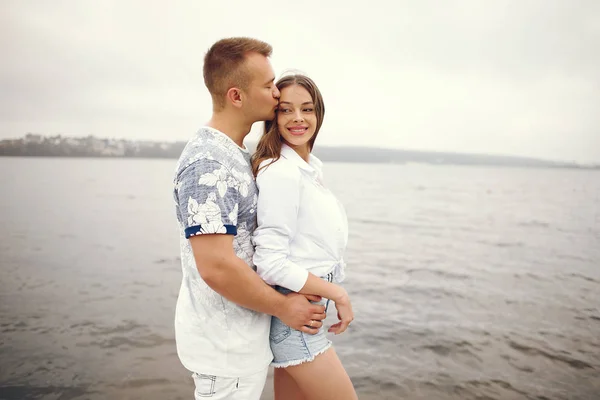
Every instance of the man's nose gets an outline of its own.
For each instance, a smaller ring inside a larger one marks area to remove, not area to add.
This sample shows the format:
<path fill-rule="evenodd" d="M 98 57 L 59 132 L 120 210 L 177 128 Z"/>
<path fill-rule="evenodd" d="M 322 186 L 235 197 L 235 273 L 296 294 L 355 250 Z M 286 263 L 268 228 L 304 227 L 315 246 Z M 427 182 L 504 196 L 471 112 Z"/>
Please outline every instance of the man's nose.
<path fill-rule="evenodd" d="M 275 86 L 273 92 L 273 97 L 279 99 L 280 97 L 280 93 L 279 89 Z"/>

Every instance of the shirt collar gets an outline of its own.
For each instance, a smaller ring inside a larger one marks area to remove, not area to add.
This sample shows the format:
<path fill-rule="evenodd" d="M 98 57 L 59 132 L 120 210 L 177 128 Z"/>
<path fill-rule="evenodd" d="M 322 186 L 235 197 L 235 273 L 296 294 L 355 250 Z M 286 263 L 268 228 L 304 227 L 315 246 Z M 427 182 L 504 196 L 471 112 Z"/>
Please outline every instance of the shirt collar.
<path fill-rule="evenodd" d="M 220 136 L 226 141 L 237 148 L 238 149 L 246 153 L 249 153 L 249 149 L 244 145 L 244 147 L 240 147 L 233 139 L 223 132 L 215 128 L 208 126 L 204 126 L 200 129 L 209 131 L 214 134 L 212 135 Z"/>
<path fill-rule="evenodd" d="M 293 149 L 287 144 L 283 143 L 281 150 L 281 156 L 282 156 L 295 164 L 300 168 L 308 172 L 314 177 L 319 177 L 321 173 L 322 166 L 322 162 L 315 156 L 311 153 L 309 156 L 309 161 L 308 163 Z"/>

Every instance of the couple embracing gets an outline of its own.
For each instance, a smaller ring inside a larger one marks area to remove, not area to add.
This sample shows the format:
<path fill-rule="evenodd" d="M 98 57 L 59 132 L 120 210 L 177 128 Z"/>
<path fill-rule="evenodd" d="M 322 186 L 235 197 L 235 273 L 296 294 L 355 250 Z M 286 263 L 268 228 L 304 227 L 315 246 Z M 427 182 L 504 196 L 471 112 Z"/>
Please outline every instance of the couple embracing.
<path fill-rule="evenodd" d="M 276 81 L 269 59 L 273 50 L 269 44 L 252 38 L 228 38 L 216 42 L 205 55 L 203 73 L 213 104 L 212 118 L 188 141 L 177 164 L 173 192 L 181 235 L 182 282 L 176 306 L 175 327 L 178 355 L 183 365 L 193 373 L 196 399 L 260 400 L 269 365 L 275 366 L 274 387 L 276 400 L 357 399 L 352 383 L 328 338 L 323 323 L 331 299 L 334 303 L 339 321 L 327 330 L 336 334 L 344 332 L 354 317 L 348 294 L 339 284 L 343 279 L 345 267 L 343 257 L 348 235 L 347 218 L 343 207 L 323 182 L 322 162 L 311 153 L 326 112 L 322 96 L 314 82 L 305 75 L 287 75 Z M 253 123 L 265 120 L 265 129 L 253 156 L 242 143 Z"/>

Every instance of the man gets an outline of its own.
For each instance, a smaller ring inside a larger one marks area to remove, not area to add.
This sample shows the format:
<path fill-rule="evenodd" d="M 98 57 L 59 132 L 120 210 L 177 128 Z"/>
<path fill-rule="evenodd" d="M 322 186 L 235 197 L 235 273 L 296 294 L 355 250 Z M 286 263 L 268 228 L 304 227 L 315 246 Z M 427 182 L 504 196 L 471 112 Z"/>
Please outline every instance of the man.
<path fill-rule="evenodd" d="M 291 327 L 313 334 L 317 332 L 325 317 L 324 307 L 312 304 L 306 299 L 319 300 L 315 297 L 296 294 L 283 296 L 262 281 L 255 272 L 252 260 L 254 250 L 251 241 L 251 234 L 256 226 L 257 191 L 250 166 L 250 154 L 242 143 L 253 123 L 274 118 L 280 92 L 274 84 L 274 73 L 269 61 L 272 49 L 267 43 L 248 38 L 231 38 L 218 41 L 207 52 L 204 62 L 204 81 L 212 97 L 213 107 L 212 119 L 187 143 L 176 168 L 174 196 L 181 233 L 181 257 L 183 277 L 176 308 L 175 326 L 178 355 L 183 365 L 192 372 L 196 387 L 195 398 L 255 400 L 260 398 L 272 356 L 269 344 L 270 315 L 276 315 Z"/>

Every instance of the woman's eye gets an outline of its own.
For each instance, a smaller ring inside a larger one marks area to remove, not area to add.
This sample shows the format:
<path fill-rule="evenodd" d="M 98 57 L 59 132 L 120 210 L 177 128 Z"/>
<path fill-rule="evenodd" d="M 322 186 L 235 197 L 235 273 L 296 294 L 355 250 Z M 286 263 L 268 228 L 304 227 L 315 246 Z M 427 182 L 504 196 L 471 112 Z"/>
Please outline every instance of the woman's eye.
<path fill-rule="evenodd" d="M 307 112 L 313 112 L 313 108 L 306 108 L 302 111 Z"/>

